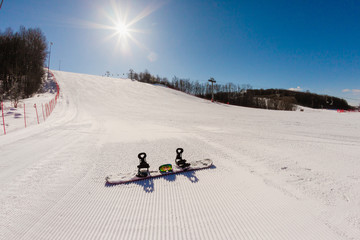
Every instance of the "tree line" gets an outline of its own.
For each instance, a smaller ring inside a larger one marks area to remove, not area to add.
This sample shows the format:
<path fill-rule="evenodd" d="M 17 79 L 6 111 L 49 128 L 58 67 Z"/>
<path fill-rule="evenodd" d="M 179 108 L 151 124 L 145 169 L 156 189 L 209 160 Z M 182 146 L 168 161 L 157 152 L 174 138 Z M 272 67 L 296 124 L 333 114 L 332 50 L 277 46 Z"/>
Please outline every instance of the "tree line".
<path fill-rule="evenodd" d="M 346 100 L 332 96 L 315 94 L 308 91 L 306 92 L 294 91 L 282 89 L 248 89 L 247 91 L 238 93 L 228 93 L 226 94 L 222 93 L 218 96 L 220 99 L 227 100 L 231 104 L 259 108 L 279 110 L 295 110 L 296 105 L 318 109 L 344 109 L 348 110 L 353 108 L 347 104 Z"/>
<path fill-rule="evenodd" d="M 165 77 L 160 77 L 159 75 L 153 76 L 155 75 L 150 74 L 148 70 L 146 70 L 143 72 L 136 73 L 134 70 L 130 69 L 128 74 L 128 78 L 141 82 L 153 84 L 160 84 L 170 88 L 184 92 L 193 95 L 200 97 L 205 98 L 210 94 L 211 96 L 211 86 L 210 84 L 197 81 L 192 81 L 188 78 L 181 78 L 174 76 L 170 81 Z M 252 89 L 252 86 L 248 84 L 236 85 L 232 83 L 229 83 L 224 85 L 218 84 L 214 84 L 214 93 L 217 93 L 229 91 L 244 91 L 247 89 Z"/>
<path fill-rule="evenodd" d="M 295 105 L 299 105 L 312 108 L 323 109 L 353 109 L 348 104 L 346 100 L 326 95 L 320 95 L 308 92 L 300 92 L 281 89 L 253 89 L 251 85 L 247 84 L 238 84 L 228 83 L 226 84 L 214 84 L 213 86 L 214 96 L 215 100 L 224 103 L 241 106 L 277 110 L 295 110 Z M 212 96 L 212 89 L 211 84 L 197 81 L 192 81 L 187 78 L 181 78 L 174 76 L 170 82 L 166 77 L 163 77 L 151 75 L 148 70 L 137 73 L 134 70 L 130 69 L 128 74 L 128 78 L 146 83 L 155 84 L 159 84 L 199 97 L 211 100 Z"/>
<path fill-rule="evenodd" d="M 302 106 L 319 109 L 353 109 L 348 104 L 346 100 L 340 98 L 327 95 L 321 95 L 309 92 L 309 91 L 304 92 L 298 91 L 293 91 L 282 89 L 262 89 L 258 90 L 252 90 L 253 94 L 257 96 L 263 96 L 269 98 L 281 98 L 286 99 L 290 102 L 301 105 Z"/>
<path fill-rule="evenodd" d="M 8 28 L 3 32 L 0 31 L 0 99 L 11 99 L 16 102 L 22 98 L 29 97 L 38 91 L 42 83 L 44 76 L 44 65 L 47 54 L 46 50 L 47 48 L 46 38 L 39 28 L 32 28 L 26 29 L 25 27 L 21 26 L 18 32 L 14 33 L 12 29 Z"/>

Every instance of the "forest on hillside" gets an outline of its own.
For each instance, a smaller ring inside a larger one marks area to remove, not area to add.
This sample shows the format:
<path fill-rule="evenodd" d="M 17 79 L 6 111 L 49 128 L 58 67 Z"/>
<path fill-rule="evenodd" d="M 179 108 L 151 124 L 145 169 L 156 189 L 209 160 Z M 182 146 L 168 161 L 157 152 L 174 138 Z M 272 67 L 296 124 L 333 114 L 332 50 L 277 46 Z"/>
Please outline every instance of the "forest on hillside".
<path fill-rule="evenodd" d="M 343 99 L 326 95 L 321 95 L 309 92 L 293 91 L 282 89 L 252 89 L 251 85 L 247 84 L 240 84 L 236 85 L 232 83 L 225 84 L 213 84 L 214 100 L 219 102 L 248 107 L 268 109 L 279 110 L 295 110 L 296 105 L 318 109 L 340 109 L 349 110 L 353 108 Z M 212 98 L 212 85 L 208 83 L 201 83 L 198 81 L 192 81 L 189 79 L 181 78 L 174 76 L 171 81 L 166 78 L 151 75 L 147 70 L 137 73 L 130 69 L 128 76 L 130 79 L 152 84 L 159 84 L 199 97 L 211 100 Z"/>
<path fill-rule="evenodd" d="M 47 47 L 46 39 L 40 28 L 31 28 L 27 29 L 22 26 L 19 31 L 14 33 L 10 28 L 3 32 L 0 31 L 0 99 L 12 99 L 15 103 L 22 98 L 29 97 L 38 91 L 43 81 L 44 75 L 44 65 L 47 53 L 46 51 Z"/>

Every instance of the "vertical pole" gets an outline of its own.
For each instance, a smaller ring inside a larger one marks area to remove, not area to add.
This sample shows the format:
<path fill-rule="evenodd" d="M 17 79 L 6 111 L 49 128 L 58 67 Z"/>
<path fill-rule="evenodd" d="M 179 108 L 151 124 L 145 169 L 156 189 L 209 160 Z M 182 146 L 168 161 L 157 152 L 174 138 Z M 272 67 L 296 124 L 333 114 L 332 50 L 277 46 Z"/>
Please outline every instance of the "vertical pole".
<path fill-rule="evenodd" d="M 213 103 L 214 99 L 214 91 L 213 90 L 214 90 L 213 86 L 214 85 L 212 84 L 217 82 L 213 79 L 215 78 L 211 78 L 207 81 L 211 82 L 212 86 L 212 98 L 211 100 Z"/>
<path fill-rule="evenodd" d="M 213 81 L 211 82 L 212 84 L 212 101 L 214 101 L 214 96 L 213 85 Z"/>
<path fill-rule="evenodd" d="M 25 102 L 24 105 L 24 117 L 25 129 L 26 127 L 26 115 L 25 106 Z"/>
<path fill-rule="evenodd" d="M 34 104 L 34 108 L 36 109 L 36 112 L 38 124 L 39 124 L 39 120 L 37 108 L 36 104 Z"/>
<path fill-rule="evenodd" d="M 5 125 L 4 116 L 3 106 L 3 102 L 1 100 L 1 103 L 2 115 L 3 121 L 4 135 L 6 135 Z"/>
<path fill-rule="evenodd" d="M 44 108 L 43 103 L 42 105 L 42 110 L 44 122 L 45 122 Z"/>
<path fill-rule="evenodd" d="M 48 118 L 50 114 L 49 113 L 49 107 L 47 103 L 45 105 L 46 115 L 47 119 Z"/>
<path fill-rule="evenodd" d="M 53 44 L 54 43 L 50 42 L 50 49 L 49 53 L 48 66 L 48 72 L 47 77 L 49 80 L 49 71 L 50 63 L 51 51 L 51 47 Z"/>

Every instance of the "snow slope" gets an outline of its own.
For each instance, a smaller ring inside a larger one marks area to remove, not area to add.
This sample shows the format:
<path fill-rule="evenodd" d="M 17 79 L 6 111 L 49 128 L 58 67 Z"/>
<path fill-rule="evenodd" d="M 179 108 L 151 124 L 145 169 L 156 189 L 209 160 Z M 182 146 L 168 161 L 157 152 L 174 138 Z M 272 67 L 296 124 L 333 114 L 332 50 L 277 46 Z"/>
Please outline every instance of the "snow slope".
<path fill-rule="evenodd" d="M 214 103 L 166 88 L 132 81 L 128 79 L 117 79 L 54 71 L 55 76 L 61 88 L 60 98 L 57 107 L 46 122 L 0 136 L 0 239 L 360 239 L 360 146 L 360 114 L 354 113 L 341 114 L 331 111 L 284 112 L 245 108 Z M 183 157 L 189 160 L 210 158 L 215 162 L 212 168 L 123 185 L 105 186 L 105 175 L 133 171 L 138 163 L 137 153 L 145 151 L 151 168 L 157 168 L 160 164 L 173 163 L 177 146 L 185 149 Z"/>

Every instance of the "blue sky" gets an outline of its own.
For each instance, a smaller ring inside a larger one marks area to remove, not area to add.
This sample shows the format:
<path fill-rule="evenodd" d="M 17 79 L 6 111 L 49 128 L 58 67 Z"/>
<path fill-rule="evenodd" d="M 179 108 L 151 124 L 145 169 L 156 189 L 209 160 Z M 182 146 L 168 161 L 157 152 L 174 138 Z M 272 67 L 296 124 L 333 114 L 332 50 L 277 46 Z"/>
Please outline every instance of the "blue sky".
<path fill-rule="evenodd" d="M 205 82 L 212 76 L 219 83 L 249 84 L 256 88 L 291 88 L 342 97 L 355 106 L 360 104 L 360 2 L 356 0 L 327 0 L 259 1 L 163 0 L 134 0 L 130 1 L 100 0 L 36 0 L 4 0 L 0 13 L 0 30 L 4 31 L 8 26 L 17 31 L 20 26 L 41 28 L 49 42 L 53 42 L 51 58 L 51 68 L 74 72 L 102 75 L 107 71 L 121 76 L 131 68 L 138 72 L 148 70 L 153 74 L 170 79 L 174 76 Z M 127 34 L 114 29 L 121 23 L 127 25 Z"/>

